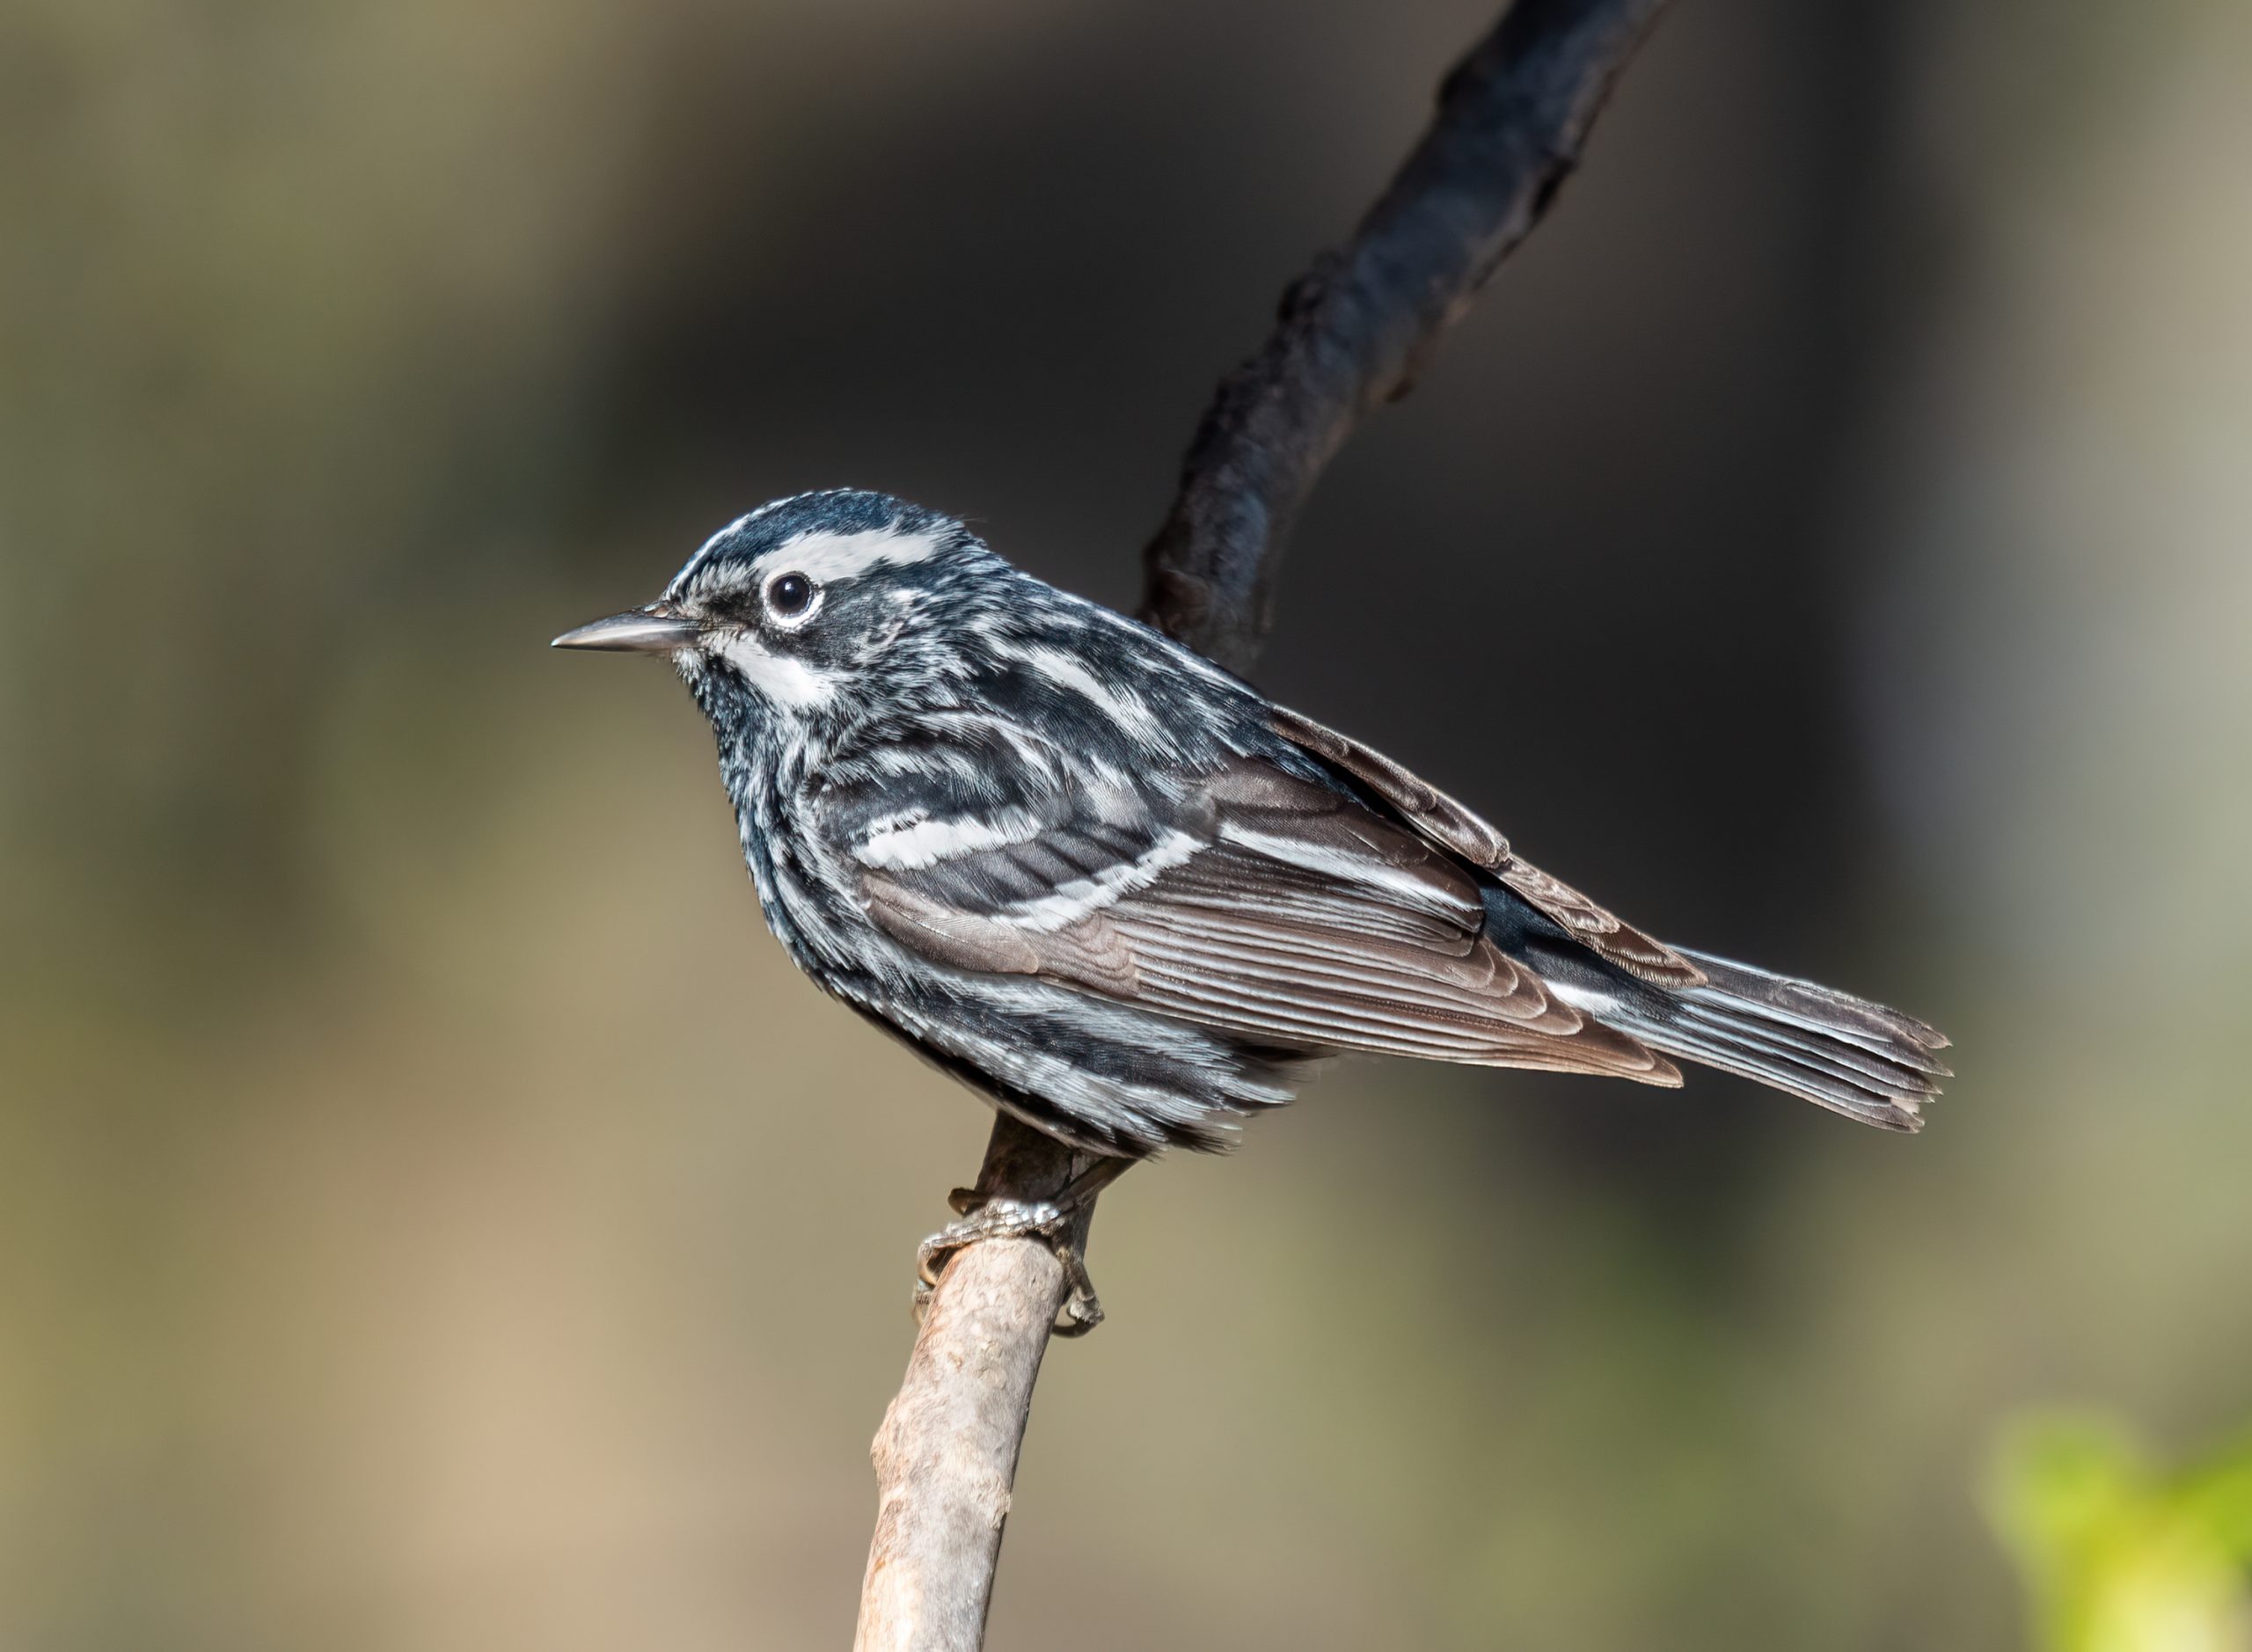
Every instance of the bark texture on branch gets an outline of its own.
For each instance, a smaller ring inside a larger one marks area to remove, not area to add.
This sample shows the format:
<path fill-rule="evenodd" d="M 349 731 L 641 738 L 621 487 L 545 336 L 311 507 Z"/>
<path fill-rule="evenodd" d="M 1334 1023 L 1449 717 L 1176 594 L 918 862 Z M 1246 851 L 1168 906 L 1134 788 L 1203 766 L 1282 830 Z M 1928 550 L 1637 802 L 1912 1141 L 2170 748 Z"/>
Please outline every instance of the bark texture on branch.
<path fill-rule="evenodd" d="M 1239 673 L 1248 669 L 1269 627 L 1280 551 L 1320 472 L 1364 414 L 1408 393 L 1441 332 L 1466 312 L 1480 288 L 1539 221 L 1571 169 L 1618 75 L 1665 0 L 1519 0 L 1442 83 L 1435 120 L 1348 244 L 1324 252 L 1283 294 L 1276 328 L 1262 348 L 1223 380 L 1190 444 L 1172 512 L 1145 552 L 1148 588 L 1143 617 L 1173 636 Z"/>
<path fill-rule="evenodd" d="M 1035 1382 L 1057 1317 L 1069 1294 L 1069 1281 L 1054 1249 L 1041 1240 L 1010 1239 L 970 1245 L 950 1258 L 929 1301 L 902 1386 L 888 1408 L 872 1447 L 879 1488 L 878 1517 L 864 1582 L 856 1648 L 883 1652 L 975 1652 L 981 1646 L 994 1572 Z M 1094 1163 L 1005 1114 L 998 1115 L 975 1191 L 1030 1201 L 1052 1199 Z M 1090 1204 L 1075 1223 L 1067 1241 L 1083 1254 L 1093 1210 Z"/>
<path fill-rule="evenodd" d="M 1279 550 L 1320 471 L 1364 413 L 1406 393 L 1434 341 L 1542 216 L 1577 157 L 1613 82 L 1665 0 L 1519 0 L 1443 82 L 1435 121 L 1347 245 L 1326 252 L 1286 292 L 1268 343 L 1222 382 L 1190 444 L 1172 513 L 1146 552 L 1145 617 L 1169 634 L 1239 672 L 1250 667 L 1269 627 Z M 1035 1382 L 1069 1283 L 1056 1255 L 1036 1240 L 976 1243 L 954 1254 L 931 1297 L 903 1384 L 874 1443 L 881 1507 L 863 1588 L 857 1652 L 977 1652 Z M 1051 1199 L 1093 1162 L 1002 1114 L 990 1140 L 977 1191 L 1028 1201 Z M 1070 1238 L 1083 1257 L 1090 1207 Z"/>

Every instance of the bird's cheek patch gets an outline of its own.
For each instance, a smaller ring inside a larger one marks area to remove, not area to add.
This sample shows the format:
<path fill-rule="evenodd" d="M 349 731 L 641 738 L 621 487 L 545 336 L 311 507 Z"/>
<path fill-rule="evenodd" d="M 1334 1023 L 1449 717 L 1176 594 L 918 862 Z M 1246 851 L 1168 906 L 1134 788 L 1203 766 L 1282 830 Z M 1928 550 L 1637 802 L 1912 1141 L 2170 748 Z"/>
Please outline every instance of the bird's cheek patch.
<path fill-rule="evenodd" d="M 754 633 L 737 632 L 715 644 L 712 650 L 744 677 L 757 691 L 776 704 L 801 711 L 817 707 L 832 700 L 840 687 L 837 676 L 797 656 L 770 650 Z"/>

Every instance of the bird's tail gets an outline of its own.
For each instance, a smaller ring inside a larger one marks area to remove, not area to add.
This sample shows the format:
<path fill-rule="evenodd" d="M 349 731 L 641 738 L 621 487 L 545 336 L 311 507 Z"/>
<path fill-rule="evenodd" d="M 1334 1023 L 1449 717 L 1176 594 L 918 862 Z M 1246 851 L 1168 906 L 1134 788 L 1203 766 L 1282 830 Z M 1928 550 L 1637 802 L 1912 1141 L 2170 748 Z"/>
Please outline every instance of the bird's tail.
<path fill-rule="evenodd" d="M 1826 988 L 1708 955 L 1677 948 L 1708 978 L 1703 986 L 1634 995 L 1598 1010 L 1597 1018 L 1665 1053 L 1755 1080 L 1881 1128 L 1912 1132 L 1921 1127 L 1920 1107 L 1939 1094 L 1939 1081 L 1953 1075 L 1934 1054 L 1950 1042 L 1934 1028 L 1899 1012 Z"/>

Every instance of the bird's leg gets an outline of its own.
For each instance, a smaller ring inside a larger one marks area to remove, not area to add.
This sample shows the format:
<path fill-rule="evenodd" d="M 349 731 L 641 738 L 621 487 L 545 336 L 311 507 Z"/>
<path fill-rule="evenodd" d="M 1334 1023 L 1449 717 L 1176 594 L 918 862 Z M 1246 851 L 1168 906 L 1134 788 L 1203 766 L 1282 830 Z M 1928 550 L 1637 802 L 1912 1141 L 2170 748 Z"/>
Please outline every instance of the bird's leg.
<path fill-rule="evenodd" d="M 918 1250 L 918 1282 L 913 1305 L 918 1324 L 949 1259 L 968 1246 L 994 1239 L 1035 1238 L 1048 1244 L 1062 1265 L 1070 1290 L 1056 1319 L 1052 1334 L 1067 1337 L 1084 1334 L 1101 1321 L 1104 1313 L 1083 1261 L 1086 1224 L 1094 1197 L 1131 1166 L 1130 1159 L 1089 1157 L 1091 1161 L 1050 1198 L 1027 1199 L 985 1189 L 983 1175 L 979 1188 L 954 1189 L 947 1202 L 961 1218 L 923 1240 Z"/>

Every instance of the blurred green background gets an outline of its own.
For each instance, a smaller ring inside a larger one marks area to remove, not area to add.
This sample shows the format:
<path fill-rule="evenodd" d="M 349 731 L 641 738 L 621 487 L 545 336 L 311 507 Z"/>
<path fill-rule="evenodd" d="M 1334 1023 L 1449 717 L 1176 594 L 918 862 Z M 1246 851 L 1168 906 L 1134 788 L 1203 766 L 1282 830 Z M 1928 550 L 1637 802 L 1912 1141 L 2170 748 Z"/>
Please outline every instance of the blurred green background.
<path fill-rule="evenodd" d="M 1437 72 L 1488 20 L 1480 4 L 723 4 L 717 0 L 9 0 L 0 10 L 0 1645 L 11 1648 L 707 1649 L 844 1643 L 873 1510 L 866 1446 L 905 1358 L 910 1249 L 977 1161 L 985 1114 L 802 983 L 761 929 L 699 718 L 662 669 L 545 651 L 564 625 L 647 598 L 712 528 L 771 493 L 853 482 L 968 514 L 1034 571 L 1125 604 L 1197 409 L 1312 248 L 1343 233 L 1422 124 Z M 1345 1068 L 1226 1161 L 1167 1161 L 1106 1197 L 1093 1258 L 1113 1323 L 1049 1357 L 993 1614 L 994 1648 L 1988 1648 L 2086 1630 L 2087 1579 L 2228 1465 L 2165 1477 L 2252 1419 L 2252 1119 L 2244 1073 L 2252 947 L 2252 11 L 2237 1 L 1681 1 L 1627 80 L 1579 177 L 1409 401 L 1372 423 L 1334 465 L 1294 546 L 1264 684 L 1487 808 L 1532 857 L 1658 932 L 1898 1002 L 1956 1036 L 1963 1077 L 1920 1138 L 1894 1140 L 1715 1076 L 1683 1093 L 1376 1064 Z M 2245 1644 L 2224 1599 L 2195 1639 L 2081 1639 L 2087 1648 Z M 2228 1590 L 2225 1539 L 2194 1539 L 2185 1589 Z M 2054 1404 L 2130 1422 L 2011 1422 Z"/>

